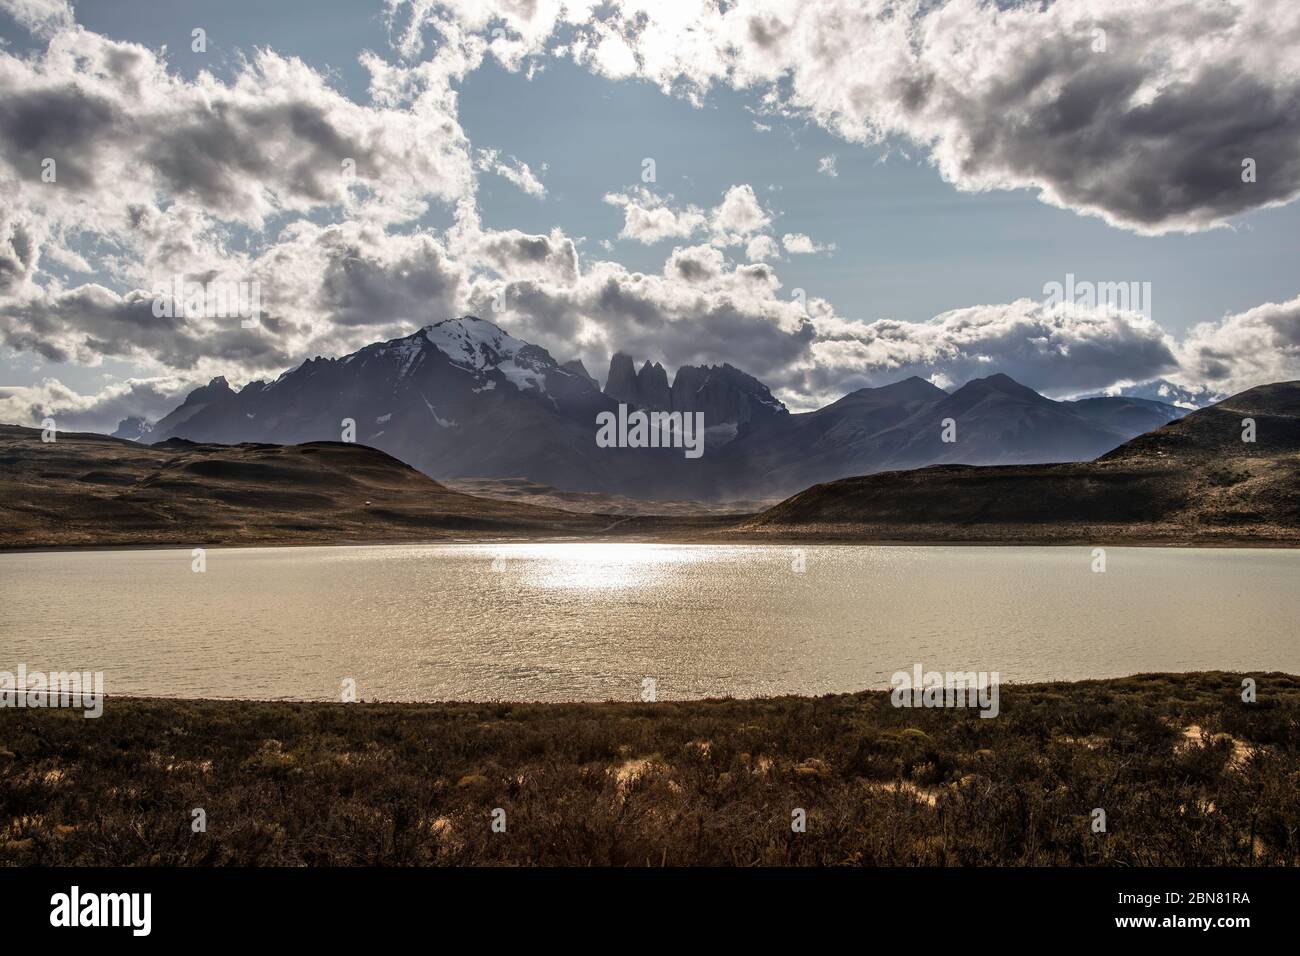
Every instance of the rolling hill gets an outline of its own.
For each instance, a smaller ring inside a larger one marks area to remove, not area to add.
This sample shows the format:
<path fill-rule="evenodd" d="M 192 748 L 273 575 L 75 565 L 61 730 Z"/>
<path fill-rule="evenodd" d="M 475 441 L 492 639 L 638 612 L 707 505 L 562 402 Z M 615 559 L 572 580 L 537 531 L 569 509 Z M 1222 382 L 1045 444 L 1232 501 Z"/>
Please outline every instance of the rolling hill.
<path fill-rule="evenodd" d="M 263 444 L 215 445 L 174 439 L 151 446 L 95 434 L 59 433 L 55 442 L 43 443 L 39 429 L 0 425 L 0 548 L 173 544 L 187 546 L 218 544 L 336 543 L 513 534 L 566 535 L 594 533 L 615 519 L 513 502 L 484 499 L 451 490 L 379 450 L 357 444 L 322 442 L 283 446 Z"/>
<path fill-rule="evenodd" d="M 1002 466 L 944 465 L 856 477 L 815 485 L 741 524 L 737 532 L 751 538 L 793 538 L 842 540 L 1012 542 L 1054 543 L 1139 541 L 1155 543 L 1300 543 L 1300 381 L 1258 386 L 1137 437 L 1090 462 Z M 1255 421 L 1255 442 L 1243 441 L 1243 420 Z"/>

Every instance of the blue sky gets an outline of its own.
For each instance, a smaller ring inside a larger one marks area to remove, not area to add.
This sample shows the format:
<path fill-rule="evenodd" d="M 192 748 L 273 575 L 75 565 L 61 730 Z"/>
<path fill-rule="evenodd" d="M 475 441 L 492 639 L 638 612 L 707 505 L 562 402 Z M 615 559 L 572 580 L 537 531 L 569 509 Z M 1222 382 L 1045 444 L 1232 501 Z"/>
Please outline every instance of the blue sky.
<path fill-rule="evenodd" d="M 1202 216 L 1195 231 L 1145 235 L 1129 224 L 1047 204 L 1034 186 L 964 191 L 940 175 L 937 147 L 923 135 L 884 128 L 882 142 L 854 141 L 796 94 L 774 111 L 766 85 L 712 82 L 696 96 L 667 95 L 647 77 L 614 78 L 581 57 L 552 52 L 575 34 L 564 24 L 516 70 L 490 56 L 449 83 L 456 94 L 455 117 L 472 151 L 491 149 L 531 170 L 546 189 L 539 198 L 486 169 L 476 172 L 472 199 L 483 234 L 561 235 L 574 244 L 581 270 L 612 262 L 628 273 L 661 274 L 672 249 L 707 243 L 705 236 L 667 238 L 650 244 L 619 236 L 624 212 L 605 197 L 639 188 L 643 157 L 656 160 L 655 196 L 675 209 L 695 207 L 707 214 L 737 184 L 748 184 L 772 221 L 770 234 L 803 233 L 830 251 L 773 259 L 782 299 L 798 288 L 829 303 L 835 318 L 824 335 L 852 338 L 854 354 L 871 356 L 879 340 L 877 330 L 839 329 L 838 322 L 866 326 L 884 318 L 922 324 L 951 311 L 1043 298 L 1043 284 L 1064 279 L 1151 282 L 1153 319 L 1176 349 L 1195 326 L 1296 297 L 1300 206 L 1293 202 L 1223 215 L 1216 209 L 1175 209 L 1168 216 Z M 278 3 L 117 0 L 76 6 L 76 24 L 106 40 L 140 44 L 164 58 L 167 73 L 192 84 L 203 69 L 232 85 L 259 49 L 301 59 L 347 100 L 369 108 L 371 70 L 358 62 L 363 50 L 402 70 L 434 57 L 444 43 L 437 28 L 426 28 L 424 49 L 413 56 L 398 49 L 398 35 L 413 12 L 399 3 L 391 30 L 381 6 L 356 2 Z M 198 379 L 220 367 L 220 358 L 169 366 L 144 347 L 58 361 L 62 345 L 41 351 L 13 345 L 26 338 L 14 334 L 0 353 L 0 385 L 32 388 L 52 377 L 81 395 L 132 378 Z M 916 369 L 911 358 L 855 369 L 850 360 L 813 367 L 786 351 L 754 357 L 755 372 L 806 405 Z M 538 338 L 562 359 L 578 353 L 602 376 L 601 355 L 620 345 L 614 326 L 604 336 L 572 332 L 590 316 L 563 320 L 518 314 L 511 330 Z M 429 199 L 426 213 L 386 227 L 395 236 L 426 230 L 439 239 L 456 224 L 456 202 L 446 195 Z M 80 276 L 48 261 L 45 270 L 71 284 L 93 280 L 125 296 L 132 284 L 99 264 L 85 235 L 69 240 L 94 269 Z M 297 216 L 284 214 L 259 225 L 227 222 L 231 247 L 271 248 Z M 39 58 L 50 39 L 0 12 L 0 33 L 12 58 Z M 319 333 L 270 352 L 264 361 L 231 368 L 237 381 L 341 339 Z M 324 204 L 300 217 L 320 225 L 344 221 L 357 212 Z M 1059 183 L 1103 177 L 1107 171 L 1085 156 Z M 696 351 L 666 342 L 662 354 L 636 354 L 669 363 Z M 745 264 L 743 246 L 716 243 L 731 269 Z M 934 370 L 943 384 L 961 380 L 970 362 Z M 465 260 L 461 302 L 484 267 Z M 207 30 L 207 52 L 190 51 L 190 31 L 198 25 Z M 515 35 L 528 29 L 506 17 L 483 21 Z M 834 157 L 835 176 L 818 169 L 823 157 Z M 509 268 L 496 264 L 493 279 L 511 281 Z M 1126 371 L 1114 377 L 1121 384 L 1142 377 Z M 467 23 L 465 32 L 483 34 L 483 23 Z M 653 337 L 629 343 L 653 351 Z M 165 211 L 173 198 L 161 195 L 157 207 Z M 1045 370 L 1037 387 L 1053 380 Z"/>
<path fill-rule="evenodd" d="M 805 259 L 787 267 L 789 286 L 816 290 L 854 318 L 922 321 L 951 308 L 1042 295 L 1042 285 L 1072 272 L 1078 276 L 1153 282 L 1158 321 L 1172 332 L 1271 300 L 1295 296 L 1294 270 L 1300 259 L 1300 206 L 1258 210 L 1233 221 L 1233 227 L 1187 236 L 1143 237 L 1038 201 L 1031 189 L 963 194 L 944 181 L 919 150 L 904 143 L 889 148 L 850 144 L 807 122 L 758 115 L 759 97 L 724 89 L 711 91 L 702 107 L 664 94 L 645 80 L 610 81 L 569 62 L 553 61 L 531 79 L 488 61 L 460 85 L 462 122 L 474 145 L 499 148 L 537 167 L 547 162 L 547 200 L 539 202 L 500 182 L 486 181 L 480 193 L 485 224 L 542 233 L 557 225 L 592 242 L 617 237 L 621 214 L 601 200 L 605 193 L 639 184 L 642 157 L 656 157 L 661 189 L 700 206 L 711 206 L 734 183 L 749 182 L 780 215 L 780 227 L 837 244 L 836 254 Z M 169 66 L 189 77 L 204 68 L 228 75 L 240 56 L 264 45 L 330 72 L 341 92 L 363 103 L 369 77 L 356 61 L 363 48 L 392 56 L 382 10 L 354 0 L 321 0 L 307 23 L 297 3 L 117 0 L 77 7 L 78 22 L 112 37 L 170 49 Z M 620 241 L 616 257 L 633 269 L 658 271 L 671 239 L 648 247 Z M 208 30 L 208 55 L 189 52 L 189 32 L 197 24 Z M 836 155 L 838 178 L 818 174 L 818 159 Z M 770 133 L 755 130 L 755 121 L 774 127 Z"/>

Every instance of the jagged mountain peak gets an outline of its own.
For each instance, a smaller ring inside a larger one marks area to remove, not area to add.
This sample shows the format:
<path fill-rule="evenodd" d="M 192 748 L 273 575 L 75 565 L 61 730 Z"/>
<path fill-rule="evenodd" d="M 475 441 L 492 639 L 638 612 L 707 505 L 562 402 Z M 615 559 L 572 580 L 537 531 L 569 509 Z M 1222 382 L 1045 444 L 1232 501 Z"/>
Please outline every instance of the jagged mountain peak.
<path fill-rule="evenodd" d="M 233 391 L 224 375 L 219 375 L 210 379 L 206 386 L 201 386 L 190 393 L 207 394 Z"/>
<path fill-rule="evenodd" d="M 131 416 L 121 420 L 111 436 L 129 440 L 142 442 L 146 441 L 152 431 L 152 426 L 145 418 L 138 416 Z"/>
<path fill-rule="evenodd" d="M 599 387 L 594 377 L 590 375 L 584 364 L 580 358 L 575 358 L 561 364 L 561 368 L 566 371 L 577 375 L 594 386 Z"/>
<path fill-rule="evenodd" d="M 1001 373 L 970 381 L 952 395 L 918 376 L 855 392 L 817 412 L 793 416 L 761 381 L 729 363 L 677 366 L 670 386 L 663 362 L 615 352 L 603 391 L 578 359 L 559 364 L 548 352 L 477 316 L 460 316 L 421 327 L 404 336 L 368 345 L 345 357 L 309 359 L 271 383 L 252 382 L 236 392 L 220 376 L 193 392 L 147 435 L 152 440 L 178 438 L 227 443 L 337 441 L 344 420 L 355 425 L 355 440 L 384 450 L 435 477 L 517 475 L 567 489 L 710 497 L 781 493 L 847 475 L 953 461 L 982 464 L 1091 458 L 1169 419 L 1172 408 L 1124 399 L 1098 399 L 1088 403 L 1053 402 Z M 593 440 L 598 416 L 624 403 L 645 409 L 702 415 L 709 440 L 704 466 L 669 449 L 605 449 Z M 960 420 L 960 443 L 940 444 L 937 422 L 946 416 Z M 127 422 L 122 430 L 139 434 L 143 423 Z"/>

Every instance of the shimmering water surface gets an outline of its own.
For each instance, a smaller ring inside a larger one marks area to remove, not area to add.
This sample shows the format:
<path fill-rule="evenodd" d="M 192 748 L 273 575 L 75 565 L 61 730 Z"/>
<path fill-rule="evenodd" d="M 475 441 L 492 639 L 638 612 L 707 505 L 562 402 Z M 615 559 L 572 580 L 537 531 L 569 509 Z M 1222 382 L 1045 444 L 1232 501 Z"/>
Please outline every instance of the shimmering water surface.
<path fill-rule="evenodd" d="M 0 670 L 98 670 L 111 693 L 220 697 L 337 699 L 343 678 L 354 678 L 362 699 L 634 700 L 646 676 L 656 678 L 659 699 L 835 692 L 887 686 L 890 674 L 919 662 L 928 669 L 998 671 L 1004 681 L 1105 677 L 1160 670 L 1300 670 L 1300 550 L 1109 548 L 1105 573 L 1094 573 L 1088 548 L 904 547 L 803 547 L 737 546 L 618 544 L 451 544 L 348 547 L 209 549 L 206 573 L 193 573 L 189 550 L 0 554 Z"/>

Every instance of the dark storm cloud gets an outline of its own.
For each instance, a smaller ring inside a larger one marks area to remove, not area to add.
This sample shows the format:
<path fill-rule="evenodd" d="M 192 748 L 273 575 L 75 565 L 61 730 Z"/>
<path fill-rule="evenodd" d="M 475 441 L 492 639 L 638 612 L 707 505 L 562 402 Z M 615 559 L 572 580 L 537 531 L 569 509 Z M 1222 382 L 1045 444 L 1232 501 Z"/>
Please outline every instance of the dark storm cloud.
<path fill-rule="evenodd" d="M 454 314 L 462 277 L 460 271 L 449 264 L 440 249 L 429 240 L 404 250 L 390 259 L 381 260 L 375 257 L 375 250 L 365 248 L 359 243 L 330 243 L 319 293 L 321 306 L 335 322 L 345 326 L 389 325 L 395 323 L 422 325 Z"/>
<path fill-rule="evenodd" d="M 98 285 L 86 285 L 64 293 L 44 296 L 8 306 L 0 315 L 0 335 L 7 346 L 36 352 L 51 361 L 95 364 L 103 357 L 149 359 L 175 369 L 192 369 L 204 361 L 216 360 L 234 365 L 277 366 L 289 363 L 291 356 L 277 345 L 277 337 L 243 327 L 239 317 L 215 318 L 201 322 L 155 315 L 155 295 L 137 291 L 121 296 Z M 279 319 L 264 315 L 261 322 L 272 328 L 278 327 Z"/>

